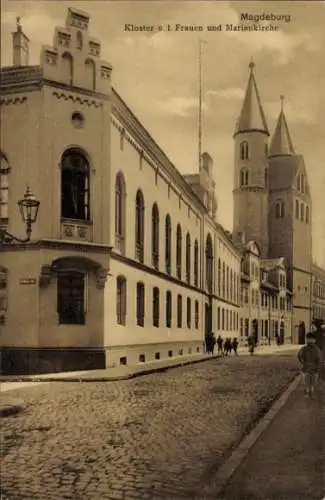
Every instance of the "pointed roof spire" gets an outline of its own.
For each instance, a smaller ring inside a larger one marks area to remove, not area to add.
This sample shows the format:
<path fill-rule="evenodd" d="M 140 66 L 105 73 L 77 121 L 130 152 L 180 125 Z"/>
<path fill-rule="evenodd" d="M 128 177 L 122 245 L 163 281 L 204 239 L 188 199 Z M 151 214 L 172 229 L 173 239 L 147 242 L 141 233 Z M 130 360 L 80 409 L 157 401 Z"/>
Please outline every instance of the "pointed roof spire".
<path fill-rule="evenodd" d="M 244 100 L 240 115 L 236 125 L 235 135 L 241 132 L 256 131 L 260 131 L 269 135 L 268 129 L 257 86 L 254 73 L 255 64 L 252 58 L 249 64 L 250 74 Z"/>
<path fill-rule="evenodd" d="M 271 142 L 269 152 L 269 157 L 275 156 L 290 155 L 294 155 L 295 153 L 284 112 L 284 96 L 282 95 L 280 96 L 281 102 L 281 109 L 274 132 Z"/>

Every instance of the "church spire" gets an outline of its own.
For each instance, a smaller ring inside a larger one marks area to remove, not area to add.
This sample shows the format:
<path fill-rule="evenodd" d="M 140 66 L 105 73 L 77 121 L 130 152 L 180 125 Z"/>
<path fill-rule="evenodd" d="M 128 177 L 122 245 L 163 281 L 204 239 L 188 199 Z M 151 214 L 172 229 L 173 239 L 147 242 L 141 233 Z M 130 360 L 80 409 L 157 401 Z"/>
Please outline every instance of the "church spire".
<path fill-rule="evenodd" d="M 247 88 L 241 112 L 236 126 L 235 135 L 242 132 L 259 131 L 263 132 L 269 135 L 268 129 L 257 86 L 254 73 L 255 64 L 252 59 L 249 65 L 250 73 Z"/>
<path fill-rule="evenodd" d="M 284 100 L 284 96 L 281 96 L 281 109 L 270 145 L 269 157 L 275 156 L 290 155 L 294 155 L 295 153 L 284 112 L 283 107 Z"/>

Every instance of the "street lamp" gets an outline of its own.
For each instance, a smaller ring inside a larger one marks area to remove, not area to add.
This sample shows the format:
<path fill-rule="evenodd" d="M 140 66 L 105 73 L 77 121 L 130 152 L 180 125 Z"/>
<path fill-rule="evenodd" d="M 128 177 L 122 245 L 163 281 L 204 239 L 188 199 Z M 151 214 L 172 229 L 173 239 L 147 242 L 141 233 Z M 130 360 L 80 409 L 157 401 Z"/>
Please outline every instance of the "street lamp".
<path fill-rule="evenodd" d="M 21 216 L 23 221 L 26 225 L 26 231 L 27 237 L 23 239 L 17 237 L 13 235 L 5 230 L 0 228 L 0 244 L 10 243 L 14 242 L 25 243 L 29 241 L 31 236 L 32 230 L 32 225 L 37 219 L 38 211 L 40 203 L 35 197 L 28 186 L 27 186 L 24 198 L 18 201 L 18 205 Z"/>

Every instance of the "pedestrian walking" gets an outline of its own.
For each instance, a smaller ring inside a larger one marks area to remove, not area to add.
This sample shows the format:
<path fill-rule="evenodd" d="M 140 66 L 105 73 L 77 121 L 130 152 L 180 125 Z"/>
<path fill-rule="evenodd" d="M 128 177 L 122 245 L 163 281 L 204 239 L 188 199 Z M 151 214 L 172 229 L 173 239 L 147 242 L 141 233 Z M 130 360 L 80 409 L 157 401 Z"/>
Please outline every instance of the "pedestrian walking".
<path fill-rule="evenodd" d="M 255 354 L 254 353 L 255 347 L 255 340 L 254 335 L 253 337 L 252 335 L 248 337 L 248 346 L 250 354 L 251 355 Z"/>
<path fill-rule="evenodd" d="M 306 339 L 307 343 L 300 349 L 297 356 L 302 368 L 303 379 L 304 385 L 304 392 L 308 398 L 312 398 L 323 364 L 323 356 L 321 351 L 316 344 L 316 335 L 310 332 L 306 335 Z"/>
<path fill-rule="evenodd" d="M 220 335 L 219 333 L 219 335 L 216 342 L 217 342 L 217 349 L 218 347 L 217 353 L 219 356 L 223 356 L 224 355 L 223 348 L 223 339 Z"/>
<path fill-rule="evenodd" d="M 214 332 L 210 331 L 212 332 L 207 333 L 205 338 L 206 350 L 207 353 L 213 355 L 216 342 L 216 340 Z"/>
<path fill-rule="evenodd" d="M 235 337 L 232 342 L 232 345 L 234 352 L 235 355 L 238 355 L 238 352 L 237 351 L 239 343 L 236 337 Z"/>

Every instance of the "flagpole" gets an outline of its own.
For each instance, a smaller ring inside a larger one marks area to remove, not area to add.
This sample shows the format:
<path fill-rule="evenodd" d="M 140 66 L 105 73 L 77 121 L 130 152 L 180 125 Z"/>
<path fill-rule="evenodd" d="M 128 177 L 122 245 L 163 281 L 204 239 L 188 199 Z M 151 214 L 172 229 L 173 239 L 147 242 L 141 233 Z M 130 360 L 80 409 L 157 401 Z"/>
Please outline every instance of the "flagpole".
<path fill-rule="evenodd" d="M 201 167 L 202 155 L 202 45 L 207 43 L 203 40 L 199 38 L 199 59 L 198 64 L 199 68 L 199 76 L 198 74 L 199 82 L 199 108 L 198 131 L 198 163 L 199 171 Z"/>
<path fill-rule="evenodd" d="M 203 40 L 199 39 L 199 113 L 198 134 L 198 165 L 200 171 L 201 166 L 202 144 L 202 41 Z"/>

